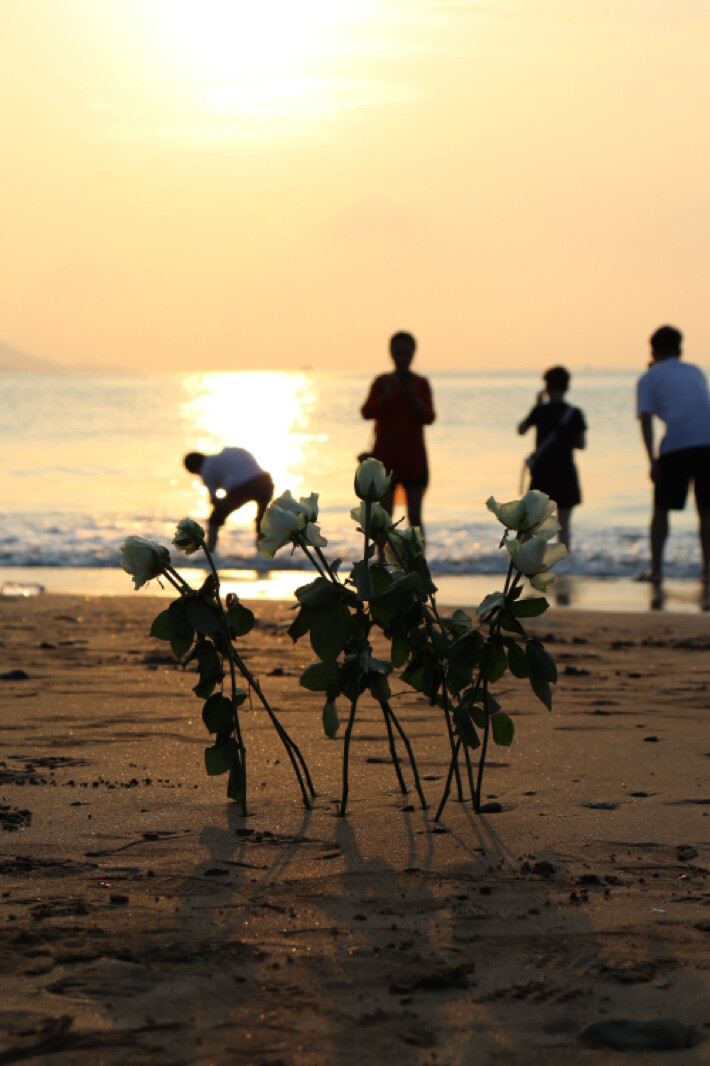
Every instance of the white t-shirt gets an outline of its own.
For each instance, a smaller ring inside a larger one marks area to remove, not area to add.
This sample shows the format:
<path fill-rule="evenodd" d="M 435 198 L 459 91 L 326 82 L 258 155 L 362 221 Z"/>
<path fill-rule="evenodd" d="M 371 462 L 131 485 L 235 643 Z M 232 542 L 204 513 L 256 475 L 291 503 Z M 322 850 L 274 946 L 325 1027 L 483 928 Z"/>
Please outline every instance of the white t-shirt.
<path fill-rule="evenodd" d="M 657 415 L 665 424 L 667 430 L 660 444 L 660 455 L 682 449 L 710 445 L 710 396 L 705 375 L 699 367 L 682 361 L 675 356 L 654 363 L 639 379 L 637 385 L 637 415 L 647 414 Z"/>
<path fill-rule="evenodd" d="M 236 447 L 226 447 L 217 455 L 207 456 L 203 462 L 200 475 L 213 500 L 218 489 L 228 491 L 244 484 L 248 481 L 264 472 L 260 467 L 252 454 L 245 449 Z"/>

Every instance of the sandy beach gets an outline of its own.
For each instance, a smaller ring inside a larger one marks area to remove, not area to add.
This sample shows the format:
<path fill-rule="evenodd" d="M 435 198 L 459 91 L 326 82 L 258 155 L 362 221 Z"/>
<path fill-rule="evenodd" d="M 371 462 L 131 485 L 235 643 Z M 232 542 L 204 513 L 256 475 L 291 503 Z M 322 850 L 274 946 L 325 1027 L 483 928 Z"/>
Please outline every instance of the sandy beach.
<path fill-rule="evenodd" d="M 637 1040 L 676 1045 L 660 1058 L 666 1064 L 710 1063 L 710 619 L 701 615 L 550 611 L 532 626 L 556 659 L 561 674 L 549 715 L 524 683 L 506 679 L 500 697 L 518 730 L 511 749 L 493 748 L 483 788 L 500 810 L 477 818 L 454 799 L 438 826 L 432 822 L 449 759 L 440 714 L 409 689 L 396 688 L 396 707 L 414 745 L 431 810 L 421 812 L 414 791 L 402 797 L 389 761 L 384 724 L 369 700 L 361 705 L 353 743 L 349 817 L 337 818 L 342 740 L 323 736 L 320 699 L 298 686 L 298 674 L 313 658 L 307 641 L 293 645 L 287 634 L 290 603 L 258 603 L 258 625 L 238 646 L 308 761 L 318 795 L 314 811 L 305 811 L 287 760 L 262 710 L 242 710 L 249 761 L 250 816 L 225 801 L 226 779 L 205 776 L 202 752 L 207 740 L 191 675 L 177 666 L 166 645 L 148 638 L 149 623 L 165 602 L 141 593 L 112 599 L 59 595 L 0 601 L 1 1018 L 0 1063 L 311 1064 L 349 1063 L 482 1064 L 657 1063 L 659 1050 L 611 1050 L 617 1032 L 629 1041 L 630 1027 L 592 1026 L 612 1020 L 658 1024 L 634 1029 Z"/>

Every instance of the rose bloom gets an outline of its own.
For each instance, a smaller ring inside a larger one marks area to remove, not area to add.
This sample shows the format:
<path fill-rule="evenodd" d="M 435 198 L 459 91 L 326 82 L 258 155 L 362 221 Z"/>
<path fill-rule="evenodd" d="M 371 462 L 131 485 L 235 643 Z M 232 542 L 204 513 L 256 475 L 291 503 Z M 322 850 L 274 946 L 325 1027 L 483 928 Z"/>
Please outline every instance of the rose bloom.
<path fill-rule="evenodd" d="M 385 494 L 390 486 L 392 475 L 387 473 L 384 466 L 378 459 L 368 458 L 358 465 L 356 472 L 354 484 L 356 495 L 363 500 L 373 502 L 380 500 Z"/>
<path fill-rule="evenodd" d="M 169 550 L 155 542 L 139 536 L 129 536 L 121 546 L 120 564 L 123 570 L 133 577 L 135 589 L 138 589 L 151 580 L 161 575 L 170 563 L 170 555 Z"/>
<path fill-rule="evenodd" d="M 538 575 L 548 570 L 567 555 L 567 549 L 563 543 L 550 544 L 549 540 L 552 534 L 551 530 L 542 530 L 523 542 L 516 538 L 507 542 L 506 547 L 513 561 L 514 565 L 519 571 L 527 576 Z"/>
<path fill-rule="evenodd" d="M 514 531 L 535 533 L 545 529 L 553 532 L 559 530 L 559 523 L 554 514 L 556 504 L 546 494 L 536 490 L 530 490 L 521 499 L 499 504 L 492 495 L 487 501 L 486 506 L 504 526 Z"/>
<path fill-rule="evenodd" d="M 172 543 L 178 550 L 183 551 L 186 555 L 190 555 L 202 547 L 204 543 L 204 529 L 195 521 L 189 518 L 184 518 L 179 521 Z"/>

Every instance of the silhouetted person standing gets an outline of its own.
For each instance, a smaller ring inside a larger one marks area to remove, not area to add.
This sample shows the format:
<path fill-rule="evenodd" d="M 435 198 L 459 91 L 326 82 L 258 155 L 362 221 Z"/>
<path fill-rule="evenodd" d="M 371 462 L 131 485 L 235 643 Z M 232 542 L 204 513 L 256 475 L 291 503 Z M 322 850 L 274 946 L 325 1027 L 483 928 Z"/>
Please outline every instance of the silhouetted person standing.
<path fill-rule="evenodd" d="M 226 447 L 218 454 L 209 456 L 198 452 L 191 452 L 184 457 L 183 464 L 189 472 L 199 475 L 208 490 L 213 509 L 208 521 L 207 548 L 213 552 L 215 548 L 219 530 L 231 513 L 251 501 L 257 502 L 256 531 L 257 545 L 260 535 L 260 522 L 272 498 L 274 486 L 270 474 L 261 469 L 253 455 L 245 449 L 236 447 Z M 219 495 L 221 489 L 224 495 Z"/>
<path fill-rule="evenodd" d="M 532 425 L 536 428 L 536 450 L 530 458 L 531 472 L 531 488 L 544 492 L 557 504 L 561 542 L 571 549 L 571 510 L 581 502 L 581 493 L 573 451 L 585 447 L 586 424 L 581 410 L 568 404 L 564 398 L 570 383 L 570 374 L 563 366 L 556 366 L 546 371 L 543 377 L 545 388 L 538 396 L 536 404 L 525 419 L 518 425 L 518 433 L 524 435 Z"/>
<path fill-rule="evenodd" d="M 702 562 L 701 578 L 706 596 L 710 577 L 710 396 L 705 375 L 699 367 L 681 361 L 682 333 L 673 327 L 667 325 L 658 329 L 650 338 L 652 363 L 637 382 L 637 414 L 640 420 L 643 440 L 650 464 L 650 476 L 654 486 L 653 510 L 650 531 L 651 567 L 650 580 L 659 588 L 663 575 L 663 553 L 669 530 L 669 511 L 684 509 L 690 482 L 693 482 L 698 515 Z M 666 425 L 657 455 L 654 446 L 654 414 Z"/>
<path fill-rule="evenodd" d="M 371 455 L 380 461 L 393 476 L 391 486 L 381 504 L 391 515 L 397 487 L 404 493 L 409 525 L 423 531 L 422 518 L 422 501 L 428 482 L 428 465 L 424 437 L 424 426 L 431 424 L 435 418 L 431 390 L 427 379 L 412 372 L 410 368 L 416 348 L 414 336 L 406 332 L 398 332 L 391 337 L 389 347 L 395 369 L 376 378 L 372 384 L 366 401 L 361 410 L 364 419 L 375 419 L 375 439 Z"/>

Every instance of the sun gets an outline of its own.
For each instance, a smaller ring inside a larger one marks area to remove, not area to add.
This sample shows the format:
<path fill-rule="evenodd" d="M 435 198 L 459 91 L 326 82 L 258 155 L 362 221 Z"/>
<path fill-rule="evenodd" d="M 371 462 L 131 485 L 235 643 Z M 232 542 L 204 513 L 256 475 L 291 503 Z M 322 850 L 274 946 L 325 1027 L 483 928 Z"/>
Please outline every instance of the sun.
<path fill-rule="evenodd" d="M 362 12 L 369 0 L 153 0 L 154 14 L 166 46 L 193 73 L 213 81 L 277 78 L 297 73 L 311 73 L 310 67 L 316 61 L 330 54 L 337 38 L 345 34 L 347 25 Z"/>

